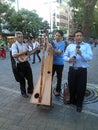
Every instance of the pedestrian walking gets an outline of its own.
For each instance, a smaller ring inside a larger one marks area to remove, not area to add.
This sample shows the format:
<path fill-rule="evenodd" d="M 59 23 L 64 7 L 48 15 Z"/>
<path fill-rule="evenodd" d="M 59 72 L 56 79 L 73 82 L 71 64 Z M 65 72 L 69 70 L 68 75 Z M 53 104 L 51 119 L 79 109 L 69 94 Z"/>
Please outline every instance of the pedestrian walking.
<path fill-rule="evenodd" d="M 41 59 L 39 53 L 40 55 L 40 49 L 36 51 L 33 55 L 33 60 L 32 64 L 35 64 L 36 57 L 36 55 L 39 61 L 40 63 L 41 61 Z M 39 42 L 37 42 L 35 38 L 31 38 L 32 48 L 34 49 L 38 47 L 39 46 L 40 46 Z"/>

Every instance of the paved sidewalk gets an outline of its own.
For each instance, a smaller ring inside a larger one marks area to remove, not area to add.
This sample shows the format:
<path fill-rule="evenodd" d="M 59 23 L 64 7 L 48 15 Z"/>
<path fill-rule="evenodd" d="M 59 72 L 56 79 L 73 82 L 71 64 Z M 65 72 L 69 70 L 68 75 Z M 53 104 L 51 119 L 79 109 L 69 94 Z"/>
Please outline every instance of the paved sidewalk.
<path fill-rule="evenodd" d="M 94 54 L 94 58 L 92 62 L 90 62 L 90 66 L 88 70 L 88 86 L 89 94 L 85 99 L 83 109 L 84 110 L 80 113 L 76 112 L 76 108 L 74 106 L 66 105 L 64 104 L 62 98 L 63 100 L 62 94 L 60 97 L 56 98 L 53 93 L 52 98 L 52 100 L 53 108 L 42 106 L 38 106 L 30 103 L 30 95 L 28 99 L 24 99 L 20 94 L 19 85 L 15 80 L 12 73 L 10 63 L 9 54 L 8 52 L 7 58 L 6 60 L 2 60 L 0 59 L 0 106 L 0 130 L 98 130 L 98 77 L 98 57 L 98 46 L 93 50 Z M 40 63 L 37 63 L 33 65 L 31 64 L 34 77 L 34 84 L 36 84 L 37 79 L 40 69 Z M 62 89 L 67 76 L 67 66 L 65 63 L 65 68 L 63 74 Z M 56 77 L 54 77 L 53 86 L 53 91 L 55 87 L 55 81 Z"/>

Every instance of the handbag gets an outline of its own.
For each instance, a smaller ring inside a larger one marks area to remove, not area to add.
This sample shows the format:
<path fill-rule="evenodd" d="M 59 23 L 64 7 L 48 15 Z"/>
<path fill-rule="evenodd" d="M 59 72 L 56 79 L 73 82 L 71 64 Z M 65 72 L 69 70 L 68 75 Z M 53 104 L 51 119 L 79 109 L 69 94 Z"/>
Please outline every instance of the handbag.
<path fill-rule="evenodd" d="M 64 84 L 63 99 L 64 103 L 66 104 L 70 103 L 70 95 L 69 88 L 67 83 Z"/>

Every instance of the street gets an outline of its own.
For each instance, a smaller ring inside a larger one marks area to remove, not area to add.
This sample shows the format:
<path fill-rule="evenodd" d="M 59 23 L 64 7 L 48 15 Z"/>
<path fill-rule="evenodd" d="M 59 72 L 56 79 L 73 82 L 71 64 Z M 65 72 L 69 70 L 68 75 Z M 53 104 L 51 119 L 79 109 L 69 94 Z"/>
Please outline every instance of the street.
<path fill-rule="evenodd" d="M 19 85 L 15 80 L 11 69 L 11 65 L 10 61 L 9 52 L 7 52 L 7 58 L 4 60 L 0 59 L 0 130 L 80 130 L 97 130 L 98 128 L 98 100 L 98 57 L 98 46 L 93 49 L 94 56 L 93 60 L 89 63 L 91 65 L 88 69 L 88 83 L 87 88 L 89 92 L 89 95 L 85 97 L 84 103 L 83 110 L 81 113 L 77 113 L 75 108 L 74 106 L 64 105 L 63 100 L 62 93 L 60 97 L 56 98 L 52 92 L 52 100 L 53 108 L 48 108 L 44 106 L 37 106 L 33 104 L 30 104 L 30 96 L 28 99 L 24 99 L 21 95 L 20 92 Z M 34 84 L 35 85 L 37 81 L 40 72 L 41 66 L 41 62 L 40 64 L 36 58 L 36 64 L 32 64 L 32 58 L 31 56 L 31 61 L 29 61 L 31 65 L 33 74 Z M 67 79 L 68 67 L 68 66 L 65 62 L 65 65 L 63 73 L 62 88 Z M 54 91 L 56 83 L 55 80 L 56 80 L 56 76 L 54 76 L 52 90 Z"/>

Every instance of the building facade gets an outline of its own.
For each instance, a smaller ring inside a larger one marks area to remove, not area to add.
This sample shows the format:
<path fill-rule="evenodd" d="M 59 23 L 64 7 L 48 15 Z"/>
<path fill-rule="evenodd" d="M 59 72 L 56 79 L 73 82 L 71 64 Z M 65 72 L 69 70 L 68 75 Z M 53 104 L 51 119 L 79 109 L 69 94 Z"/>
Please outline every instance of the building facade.
<path fill-rule="evenodd" d="M 55 7 L 51 6 L 52 10 L 51 8 L 52 15 L 51 22 L 51 30 L 60 29 L 62 29 L 64 32 L 65 33 L 69 36 L 69 35 L 71 32 L 72 30 L 72 26 L 71 28 L 72 24 L 72 14 L 71 9 L 67 2 L 70 0 L 56 0 L 55 4 L 54 2 L 54 6 Z"/>

